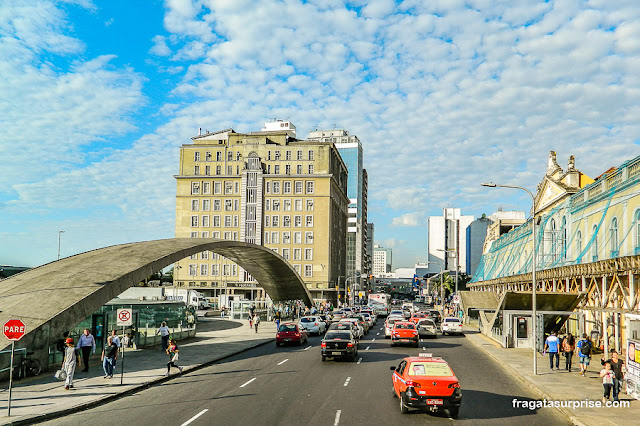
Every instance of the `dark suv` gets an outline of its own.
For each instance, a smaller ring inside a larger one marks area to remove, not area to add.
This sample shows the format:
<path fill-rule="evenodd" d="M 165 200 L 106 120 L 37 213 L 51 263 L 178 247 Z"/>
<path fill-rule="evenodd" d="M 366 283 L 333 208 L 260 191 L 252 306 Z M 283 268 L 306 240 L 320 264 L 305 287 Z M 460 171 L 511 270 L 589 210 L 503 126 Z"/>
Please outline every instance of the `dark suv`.
<path fill-rule="evenodd" d="M 322 361 L 325 361 L 327 357 L 351 359 L 350 360 L 355 362 L 358 352 L 358 344 L 352 333 L 348 330 L 329 330 L 326 334 L 321 343 L 321 349 Z"/>

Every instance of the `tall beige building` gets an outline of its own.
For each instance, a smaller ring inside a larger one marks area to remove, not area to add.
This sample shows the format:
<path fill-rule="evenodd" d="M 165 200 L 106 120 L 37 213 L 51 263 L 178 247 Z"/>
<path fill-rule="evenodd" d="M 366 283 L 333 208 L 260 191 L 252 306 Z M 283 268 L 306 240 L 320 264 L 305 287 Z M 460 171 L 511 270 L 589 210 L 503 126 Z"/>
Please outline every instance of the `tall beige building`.
<path fill-rule="evenodd" d="M 347 187 L 347 169 L 334 144 L 295 139 L 295 126 L 285 121 L 275 121 L 267 124 L 262 131 L 243 134 L 230 129 L 198 135 L 192 138 L 192 143 L 183 145 L 180 151 L 180 170 L 177 176 L 176 237 L 215 238 L 243 241 L 267 246 L 289 261 L 305 282 L 315 300 L 337 301 L 337 286 L 343 285 L 346 265 Z M 230 298 L 264 300 L 266 294 L 250 275 L 236 264 L 213 253 L 204 252 L 177 262 L 174 271 L 174 283 L 178 286 L 195 288 L 210 296 L 226 295 Z"/>

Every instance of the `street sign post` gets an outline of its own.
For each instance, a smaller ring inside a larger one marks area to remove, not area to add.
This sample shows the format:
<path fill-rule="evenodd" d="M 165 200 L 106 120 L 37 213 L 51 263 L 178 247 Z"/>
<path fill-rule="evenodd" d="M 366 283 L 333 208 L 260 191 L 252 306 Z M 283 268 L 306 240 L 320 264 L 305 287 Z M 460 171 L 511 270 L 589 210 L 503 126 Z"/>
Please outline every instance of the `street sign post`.
<path fill-rule="evenodd" d="M 122 342 L 124 341 L 125 331 L 125 326 L 131 326 L 133 321 L 133 314 L 132 309 L 117 309 L 117 326 L 122 326 L 122 337 L 121 342 L 122 348 L 121 374 L 121 379 L 120 384 L 123 385 L 124 361 L 124 356 L 125 346 Z"/>
<path fill-rule="evenodd" d="M 3 329 L 4 336 L 9 340 L 12 341 L 10 363 L 10 375 L 7 416 L 10 417 L 11 411 L 12 386 L 14 358 L 15 342 L 20 340 L 25 335 L 26 327 L 23 321 L 19 319 L 10 319 L 4 324 Z"/>

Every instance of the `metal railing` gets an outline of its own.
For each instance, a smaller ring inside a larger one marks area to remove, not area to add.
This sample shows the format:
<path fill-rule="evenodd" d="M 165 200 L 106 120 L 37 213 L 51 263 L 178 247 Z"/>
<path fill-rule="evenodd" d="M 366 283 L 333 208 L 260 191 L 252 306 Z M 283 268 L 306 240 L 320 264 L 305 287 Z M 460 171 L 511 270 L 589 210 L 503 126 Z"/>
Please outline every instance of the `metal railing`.
<path fill-rule="evenodd" d="M 20 352 L 24 352 L 21 356 L 20 361 L 15 360 L 14 358 L 14 367 L 19 366 L 23 357 L 26 357 L 26 349 L 24 348 L 17 348 L 16 350 L 15 348 L 14 356 L 19 354 Z M 0 368 L 0 373 L 1 373 L 5 371 L 9 371 L 11 367 L 9 365 L 8 367 L 1 369 Z M 4 353 L 6 353 L 10 354 L 12 350 L 2 350 L 1 352 L 0 350 L 0 355 Z"/>

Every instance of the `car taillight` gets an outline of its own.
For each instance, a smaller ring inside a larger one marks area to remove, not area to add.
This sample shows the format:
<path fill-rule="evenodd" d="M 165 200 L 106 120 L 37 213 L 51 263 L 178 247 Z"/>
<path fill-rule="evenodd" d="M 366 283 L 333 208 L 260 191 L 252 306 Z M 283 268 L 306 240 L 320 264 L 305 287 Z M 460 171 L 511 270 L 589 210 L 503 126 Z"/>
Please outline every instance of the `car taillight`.
<path fill-rule="evenodd" d="M 318 326 L 318 325 L 317 321 L 315 324 L 314 322 L 314 326 Z"/>
<path fill-rule="evenodd" d="M 406 385 L 409 387 L 419 388 L 420 386 L 421 385 L 417 382 L 411 381 L 406 381 Z"/>
<path fill-rule="evenodd" d="M 298 332 L 296 332 L 295 335 L 296 337 L 300 337 L 301 334 Z"/>
<path fill-rule="evenodd" d="M 452 383 L 448 385 L 448 388 L 460 388 L 460 386 L 458 382 L 454 382 L 456 383 Z"/>
<path fill-rule="evenodd" d="M 347 347 L 353 347 L 353 343 L 349 343 L 348 342 Z"/>
<path fill-rule="evenodd" d="M 326 348 L 326 343 L 324 342 L 322 342 L 321 345 L 322 348 Z"/>

